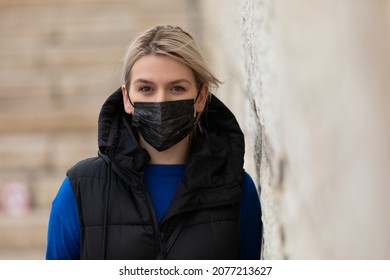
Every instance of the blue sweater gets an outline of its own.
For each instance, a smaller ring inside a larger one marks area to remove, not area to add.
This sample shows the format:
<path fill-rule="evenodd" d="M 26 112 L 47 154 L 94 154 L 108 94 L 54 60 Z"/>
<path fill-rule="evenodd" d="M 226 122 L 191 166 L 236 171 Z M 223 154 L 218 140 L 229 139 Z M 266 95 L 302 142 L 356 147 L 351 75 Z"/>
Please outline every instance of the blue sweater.
<path fill-rule="evenodd" d="M 80 255 L 80 226 L 77 206 L 69 179 L 66 177 L 63 182 L 54 200 L 53 200 L 49 223 L 46 254 L 46 259 L 79 259 Z M 243 183 L 239 222 L 240 242 L 240 259 L 259 259 L 261 246 L 262 234 L 261 212 L 259 198 L 254 183 L 249 175 L 245 172 Z M 144 175 L 145 184 L 151 197 L 158 221 L 160 221 L 164 214 L 167 210 L 178 186 L 184 174 L 185 165 L 148 165 L 145 170 Z"/>

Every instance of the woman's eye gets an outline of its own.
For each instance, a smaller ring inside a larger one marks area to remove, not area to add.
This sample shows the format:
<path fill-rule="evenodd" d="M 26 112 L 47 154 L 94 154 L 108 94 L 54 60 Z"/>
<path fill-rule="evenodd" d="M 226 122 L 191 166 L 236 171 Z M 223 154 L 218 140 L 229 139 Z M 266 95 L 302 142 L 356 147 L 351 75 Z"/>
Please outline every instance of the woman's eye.
<path fill-rule="evenodd" d="M 186 89 L 180 86 L 174 86 L 172 89 L 172 91 L 180 93 L 178 92 L 181 92 L 186 91 L 184 90 Z"/>
<path fill-rule="evenodd" d="M 139 88 L 139 91 L 142 92 L 147 93 L 152 91 L 152 88 L 148 86 L 143 86 Z"/>

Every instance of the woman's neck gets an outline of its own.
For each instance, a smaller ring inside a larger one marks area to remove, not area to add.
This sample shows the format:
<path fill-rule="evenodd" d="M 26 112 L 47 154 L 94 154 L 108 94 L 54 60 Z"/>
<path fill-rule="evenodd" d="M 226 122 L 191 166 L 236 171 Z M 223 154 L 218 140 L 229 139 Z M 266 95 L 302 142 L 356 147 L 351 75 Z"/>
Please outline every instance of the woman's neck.
<path fill-rule="evenodd" d="M 184 164 L 186 163 L 189 151 L 189 145 L 190 141 L 188 136 L 178 143 L 172 147 L 164 151 L 159 152 L 144 140 L 141 135 L 140 140 L 140 145 L 147 150 L 151 158 L 149 164 Z"/>

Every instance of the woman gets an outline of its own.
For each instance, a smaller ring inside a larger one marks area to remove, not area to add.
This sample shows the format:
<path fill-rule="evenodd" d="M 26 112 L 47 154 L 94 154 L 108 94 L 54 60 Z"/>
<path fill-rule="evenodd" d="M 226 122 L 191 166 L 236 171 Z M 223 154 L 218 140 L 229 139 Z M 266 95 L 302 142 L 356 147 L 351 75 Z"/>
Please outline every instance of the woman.
<path fill-rule="evenodd" d="M 243 171 L 244 147 L 244 138 L 235 117 L 216 97 L 209 93 L 209 85 L 217 86 L 220 82 L 208 69 L 191 35 L 176 26 L 156 26 L 139 36 L 129 48 L 124 62 L 124 85 L 111 95 L 104 104 L 99 115 L 98 157 L 83 160 L 70 169 L 53 203 L 50 217 L 46 258 L 53 259 L 259 259 L 262 229 L 260 206 L 256 189 L 249 175 Z"/>

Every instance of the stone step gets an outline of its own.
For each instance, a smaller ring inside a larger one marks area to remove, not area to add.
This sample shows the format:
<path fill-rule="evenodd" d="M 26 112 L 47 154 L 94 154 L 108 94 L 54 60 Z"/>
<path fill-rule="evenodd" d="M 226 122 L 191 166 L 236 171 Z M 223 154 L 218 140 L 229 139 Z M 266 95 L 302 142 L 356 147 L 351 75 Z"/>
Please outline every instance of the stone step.
<path fill-rule="evenodd" d="M 101 45 L 115 45 L 127 42 L 136 35 L 136 31 L 145 29 L 158 22 L 166 22 L 166 18 L 170 18 L 170 23 L 181 25 L 187 21 L 185 13 L 181 12 L 187 8 L 187 1 L 156 1 L 152 0 L 136 1 L 67 1 L 60 3 L 56 1 L 43 1 L 39 6 L 39 0 L 37 5 L 34 0 L 24 5 L 16 5 L 0 3 L 0 21 L 5 28 L 0 28 L 0 34 L 2 38 L 15 38 L 15 47 L 23 49 L 27 47 L 23 42 L 29 37 L 33 48 L 41 46 L 45 43 L 52 45 L 74 45 L 81 46 L 85 44 L 95 43 Z M 138 11 L 147 11 L 151 15 L 150 19 Z"/>
<path fill-rule="evenodd" d="M 3 212 L 0 212 L 0 222 L 1 226 L 0 237 L 0 252 L 14 250 L 16 251 L 30 249 L 42 251 L 46 247 L 47 227 L 49 216 L 49 209 L 38 209 L 30 212 L 22 216 L 18 216 L 8 215 Z"/>
<path fill-rule="evenodd" d="M 43 96 L 32 98 L 27 97 L 23 99 L 0 99 L 0 133 L 25 132 L 41 131 L 42 132 L 52 132 L 66 130 L 97 129 L 97 123 L 100 110 L 104 102 L 114 89 L 103 94 L 82 94 L 70 96 L 54 96 L 51 98 L 46 98 Z"/>
<path fill-rule="evenodd" d="M 39 53 L 43 53 L 47 51 L 72 50 L 76 48 L 82 50 L 93 48 L 99 43 L 99 49 L 105 49 L 118 48 L 119 46 L 124 47 L 132 37 L 133 38 L 137 33 L 133 30 L 117 28 L 112 30 L 105 28 L 97 30 L 82 30 L 84 29 L 67 30 L 60 26 L 56 29 L 51 25 L 51 29 L 39 34 L 30 33 L 29 29 L 23 26 L 9 26 L 9 28 L 20 28 L 19 32 L 10 34 L 0 31 L 2 38 L 0 45 L 0 50 L 21 53 L 28 53 L 32 51 Z M 81 25 L 91 24 L 91 22 L 80 23 L 72 22 L 76 28 Z M 130 36 L 125 38 L 122 34 L 127 34 Z M 41 48 L 45 46 L 45 50 Z M 101 41 L 103 37 L 105 40 Z"/>
<path fill-rule="evenodd" d="M 2 62 L 2 68 L 9 69 L 14 68 L 19 69 L 27 69 L 32 68 L 39 72 L 47 67 L 51 69 L 58 67 L 66 67 L 62 71 L 66 69 L 70 71 L 84 67 L 94 67 L 101 70 L 98 66 L 107 67 L 106 65 L 110 65 L 115 69 L 121 66 L 120 62 L 123 56 L 125 49 L 125 45 L 121 46 L 113 46 L 109 48 L 92 47 L 86 48 L 71 47 L 65 48 L 41 48 L 37 50 L 30 49 L 30 48 L 23 51 L 13 48 L 8 50 L 2 49 L 0 52 L 0 58 Z"/>
<path fill-rule="evenodd" d="M 97 111 L 88 112 L 80 110 L 76 111 L 73 109 L 66 108 L 59 110 L 37 111 L 17 113 L 2 114 L 0 117 L 0 132 L 3 133 L 48 131 L 52 131 L 54 132 L 59 131 L 82 130 L 86 129 L 88 130 L 96 128 L 97 124 Z"/>
<path fill-rule="evenodd" d="M 176 22 L 185 23 L 188 16 L 185 12 L 189 6 L 187 1 L 179 0 L 163 1 L 147 0 L 137 1 L 115 0 L 109 1 L 105 0 L 22 0 L 16 1 L 12 0 L 2 0 L 0 3 L 0 19 L 8 24 L 20 24 L 27 25 L 32 23 L 39 24 L 50 24 L 67 23 L 78 20 L 90 21 L 101 20 L 95 23 L 103 27 L 111 22 L 115 23 L 119 20 L 124 21 L 142 31 L 144 26 L 148 21 L 148 17 L 144 13 L 140 13 L 140 11 L 148 12 L 153 22 L 163 22 L 158 20 L 163 18 L 165 22 L 169 17 L 173 25 Z M 22 13 L 24 17 L 17 17 Z"/>
<path fill-rule="evenodd" d="M 51 203 L 66 175 L 66 171 L 77 162 L 85 158 L 96 156 L 98 148 L 96 131 L 74 131 L 68 133 L 64 132 L 52 134 L 32 133 L 24 133 L 10 134 L 0 137 L 0 155 L 2 159 L 0 162 L 0 190 L 5 186 L 13 182 L 19 182 L 25 185 L 29 191 L 32 206 L 39 209 L 43 208 L 46 209 L 51 207 Z"/>
<path fill-rule="evenodd" d="M 45 248 L 34 249 L 30 249 L 26 248 L 28 249 L 17 249 L 1 250 L 0 253 L 0 260 L 44 260 L 45 258 Z"/>
<path fill-rule="evenodd" d="M 52 202 L 56 195 L 66 175 L 67 168 L 55 175 L 51 175 L 43 174 L 37 175 L 37 179 L 31 186 L 32 198 L 33 206 L 37 209 L 50 209 Z"/>
<path fill-rule="evenodd" d="M 52 113 L 53 111 L 68 110 L 77 112 L 80 111 L 85 111 L 86 113 L 95 114 L 96 118 L 104 102 L 113 91 L 117 89 L 118 85 L 115 89 L 113 88 L 109 91 L 104 92 L 88 93 L 81 92 L 77 93 L 73 93 L 66 95 L 59 90 L 57 93 L 53 89 L 49 96 L 37 96 L 33 97 L 29 95 L 22 96 L 19 98 L 15 96 L 11 98 L 4 98 L 0 97 L 0 116 L 25 114 L 32 115 L 36 112 L 38 113 L 48 112 Z"/>
<path fill-rule="evenodd" d="M 9 88 L 18 87 L 18 85 L 24 85 L 27 91 L 21 92 L 24 97 L 28 97 L 30 96 L 27 85 L 31 88 L 47 85 L 51 87 L 53 90 L 61 92 L 62 87 L 77 85 L 89 85 L 93 86 L 96 83 L 101 85 L 102 83 L 109 84 L 115 83 L 120 86 L 119 82 L 121 79 L 121 73 L 120 71 L 121 65 L 119 61 L 114 61 L 115 64 L 107 65 L 95 65 L 73 66 L 68 68 L 65 66 L 43 67 L 45 68 L 31 67 L 9 67 L 0 69 L 0 82 L 1 88 Z M 13 94 L 1 93 L 1 96 L 9 96 Z M 99 91 L 98 94 L 102 92 L 103 91 Z"/>
<path fill-rule="evenodd" d="M 36 172 L 23 171 L 13 172 L 8 172 L 5 176 L 3 173 L 0 177 L 0 211 L 5 211 L 7 201 L 16 201 L 16 197 L 10 198 L 10 191 L 15 195 L 15 185 L 22 186 L 25 196 L 23 196 L 28 203 L 24 204 L 30 209 L 47 209 L 51 208 L 51 204 L 57 193 L 63 180 L 65 177 L 67 168 L 64 168 L 64 170 L 55 174 L 40 171 Z M 20 195 L 19 197 L 19 203 L 20 201 Z"/>
<path fill-rule="evenodd" d="M 82 131 L 76 131 L 53 133 L 22 133 L 8 134 L 0 137 L 0 153 L 1 157 L 0 166 L 0 178 L 11 177 L 13 169 L 14 175 L 23 172 L 32 177 L 25 178 L 29 181 L 38 179 L 36 174 L 59 174 L 55 172 L 63 172 L 82 158 L 87 157 L 96 156 L 98 151 L 97 136 L 96 130 L 86 130 Z M 39 173 L 40 170 L 48 173 Z M 7 172 L 10 175 L 6 176 Z"/>

